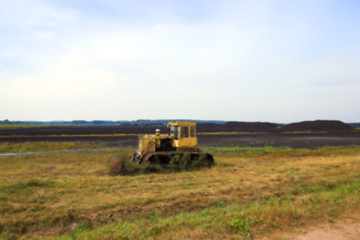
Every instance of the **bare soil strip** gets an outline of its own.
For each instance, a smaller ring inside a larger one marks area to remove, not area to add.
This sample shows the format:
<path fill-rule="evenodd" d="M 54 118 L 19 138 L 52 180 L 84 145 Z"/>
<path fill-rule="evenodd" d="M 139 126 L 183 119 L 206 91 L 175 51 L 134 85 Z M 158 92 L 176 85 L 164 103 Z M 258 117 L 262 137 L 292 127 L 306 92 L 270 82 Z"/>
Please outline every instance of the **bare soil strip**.
<path fill-rule="evenodd" d="M 322 229 L 314 230 L 302 235 L 300 235 L 291 239 L 292 240 L 317 240 L 321 239 L 332 240 L 359 240 L 360 238 L 360 223 L 357 223 L 349 225 L 344 225 L 338 228 Z"/>
<path fill-rule="evenodd" d="M 281 146 L 285 146 L 293 148 L 308 148 L 313 149 L 324 146 L 339 146 L 360 145 L 360 133 L 355 133 L 349 134 L 343 133 L 335 134 L 337 133 L 315 134 L 276 134 L 266 133 L 259 134 L 253 133 L 255 134 L 210 134 L 198 135 L 199 143 L 199 147 L 210 146 L 251 146 L 255 147 L 268 146 L 272 146 L 276 147 Z M 44 141 L 55 142 L 76 141 L 96 143 L 104 143 L 110 147 L 116 146 L 136 148 L 138 141 L 138 136 L 63 136 L 53 137 L 49 136 L 45 137 L 38 137 L 34 136 L 24 137 L 4 137 L 0 136 L 0 142 L 29 142 Z"/>

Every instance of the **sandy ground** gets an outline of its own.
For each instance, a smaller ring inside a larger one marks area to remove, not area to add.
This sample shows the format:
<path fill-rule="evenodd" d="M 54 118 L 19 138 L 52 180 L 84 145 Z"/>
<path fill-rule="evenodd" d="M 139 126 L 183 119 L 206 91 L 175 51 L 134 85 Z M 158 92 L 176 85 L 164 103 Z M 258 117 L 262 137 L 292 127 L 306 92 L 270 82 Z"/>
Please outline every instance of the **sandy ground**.
<path fill-rule="evenodd" d="M 291 238 L 291 240 L 323 240 L 360 240 L 360 223 L 356 223 L 354 224 L 347 225 L 343 224 L 342 226 L 338 226 L 334 228 L 327 228 L 315 230 L 310 231 L 304 234 Z"/>
<path fill-rule="evenodd" d="M 324 217 L 317 220 L 311 220 L 304 225 L 294 228 L 290 227 L 287 231 L 279 230 L 274 232 L 268 236 L 258 239 L 261 240 L 327 240 L 360 240 L 360 208 L 353 208 L 351 209 L 344 210 L 339 218 L 336 219 L 329 217 L 324 216 Z"/>

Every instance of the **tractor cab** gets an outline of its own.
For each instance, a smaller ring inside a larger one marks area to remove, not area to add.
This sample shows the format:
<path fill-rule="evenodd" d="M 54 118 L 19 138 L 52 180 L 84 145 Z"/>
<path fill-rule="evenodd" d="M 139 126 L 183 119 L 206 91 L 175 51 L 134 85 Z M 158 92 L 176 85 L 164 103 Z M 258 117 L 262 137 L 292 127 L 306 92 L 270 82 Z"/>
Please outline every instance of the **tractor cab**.
<path fill-rule="evenodd" d="M 169 130 L 169 135 L 173 137 L 173 147 L 178 151 L 198 151 L 198 146 L 197 148 L 198 143 L 196 135 L 196 123 L 194 122 L 169 122 L 168 126 Z"/>

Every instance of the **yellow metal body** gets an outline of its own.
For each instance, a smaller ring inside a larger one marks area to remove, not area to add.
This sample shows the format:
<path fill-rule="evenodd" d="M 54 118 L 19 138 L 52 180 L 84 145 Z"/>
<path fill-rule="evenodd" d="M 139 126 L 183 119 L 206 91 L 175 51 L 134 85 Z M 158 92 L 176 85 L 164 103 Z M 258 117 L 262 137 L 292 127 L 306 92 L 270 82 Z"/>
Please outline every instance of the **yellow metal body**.
<path fill-rule="evenodd" d="M 169 130 L 168 134 L 161 134 L 158 132 L 153 135 L 143 135 L 139 136 L 139 145 L 137 153 L 139 154 L 141 159 L 147 153 L 162 151 L 163 152 L 171 151 L 182 152 L 190 152 L 199 151 L 198 146 L 198 141 L 196 135 L 196 122 L 169 122 L 168 126 Z"/>

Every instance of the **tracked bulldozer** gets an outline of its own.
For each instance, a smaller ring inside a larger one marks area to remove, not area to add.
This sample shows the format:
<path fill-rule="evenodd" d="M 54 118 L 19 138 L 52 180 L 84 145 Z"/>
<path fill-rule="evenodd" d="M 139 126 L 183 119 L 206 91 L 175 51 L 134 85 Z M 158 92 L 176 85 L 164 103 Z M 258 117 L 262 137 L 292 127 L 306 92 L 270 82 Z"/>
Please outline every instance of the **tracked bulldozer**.
<path fill-rule="evenodd" d="M 132 157 L 133 161 L 139 164 L 159 164 L 165 166 L 171 164 L 184 164 L 184 158 L 185 160 L 185 164 L 190 165 L 195 163 L 211 167 L 214 163 L 214 159 L 212 155 L 208 153 L 200 151 L 198 147 L 198 140 L 196 134 L 196 122 L 179 122 L 168 122 L 168 132 L 165 134 L 160 134 L 160 130 L 156 128 L 156 133 L 152 135 L 143 135 L 139 136 L 138 149 Z"/>

